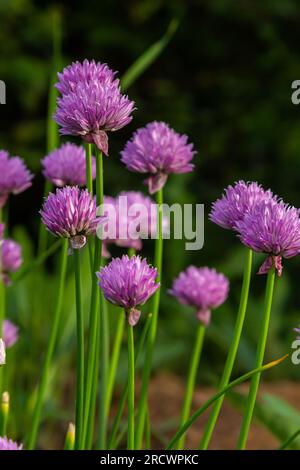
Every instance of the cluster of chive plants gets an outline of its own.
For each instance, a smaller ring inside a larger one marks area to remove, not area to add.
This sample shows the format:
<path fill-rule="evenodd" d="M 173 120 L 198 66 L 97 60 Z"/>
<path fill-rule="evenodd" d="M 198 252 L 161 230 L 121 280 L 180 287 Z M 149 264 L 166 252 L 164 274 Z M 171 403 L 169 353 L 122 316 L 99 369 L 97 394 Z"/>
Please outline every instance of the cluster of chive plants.
<path fill-rule="evenodd" d="M 163 189 L 170 174 L 180 174 L 193 171 L 194 149 L 187 136 L 178 134 L 165 122 L 152 122 L 137 130 L 121 151 L 121 160 L 127 170 L 143 174 L 150 196 L 134 191 L 124 191 L 114 197 L 105 192 L 105 159 L 109 154 L 109 137 L 132 121 L 135 104 L 122 93 L 116 74 L 105 64 L 86 61 L 73 63 L 58 74 L 56 87 L 60 94 L 54 119 L 60 127 L 60 134 L 81 138 L 86 146 L 66 142 L 46 156 L 41 162 L 44 176 L 56 189 L 47 194 L 40 211 L 41 221 L 49 233 L 60 239 L 60 257 L 57 292 L 48 342 L 36 394 L 30 428 L 22 445 L 13 441 L 7 430 L 9 396 L 2 386 L 1 379 L 6 367 L 6 350 L 18 340 L 18 329 L 5 315 L 5 295 L 13 274 L 22 264 L 21 247 L 7 236 L 7 228 L 4 223 L 7 218 L 7 200 L 10 194 L 22 192 L 32 184 L 32 176 L 19 157 L 10 157 L 6 151 L 0 151 L 0 251 L 0 315 L 0 389 L 3 394 L 0 421 L 0 450 L 35 449 L 41 425 L 49 371 L 57 341 L 68 261 L 73 257 L 76 315 L 76 400 L 74 404 L 74 424 L 70 423 L 66 436 L 65 450 L 116 449 L 122 436 L 122 417 L 127 414 L 127 450 L 142 449 L 145 445 L 146 421 L 149 417 L 148 392 L 160 310 L 160 293 L 163 286 L 162 268 L 164 223 L 163 212 Z M 224 195 L 212 205 L 210 220 L 222 228 L 233 230 L 245 247 L 245 266 L 240 299 L 233 336 L 217 394 L 191 416 L 191 408 L 194 389 L 206 330 L 211 322 L 212 312 L 225 302 L 229 294 L 229 279 L 213 268 L 190 266 L 180 273 L 168 290 L 180 303 L 194 308 L 198 324 L 193 351 L 191 356 L 178 430 L 167 447 L 184 449 L 186 431 L 207 407 L 212 406 L 199 448 L 207 449 L 217 421 L 226 390 L 247 379 L 251 381 L 237 448 L 245 449 L 259 385 L 261 372 L 272 365 L 263 365 L 276 274 L 282 275 L 282 258 L 290 258 L 300 253 L 300 225 L 299 212 L 256 183 L 240 182 L 226 189 Z M 245 319 L 250 285 L 253 252 L 265 253 L 266 257 L 258 273 L 267 275 L 265 303 L 262 314 L 254 369 L 235 381 L 230 382 Z M 116 373 L 125 326 L 127 341 L 127 378 L 112 425 L 108 427 Z M 129 209 L 136 204 L 143 205 L 148 215 L 155 201 L 155 219 L 150 215 L 140 225 L 140 237 L 132 237 L 129 229 L 131 214 L 121 210 L 119 203 L 125 197 Z M 155 234 L 153 265 L 139 253 L 143 247 L 141 233 Z M 107 302 L 118 306 L 122 313 L 118 318 L 111 352 Z M 98 234 L 98 229 L 109 223 L 110 213 L 104 209 L 107 204 L 114 207 L 116 231 L 113 236 L 103 239 Z M 139 397 L 135 395 L 136 363 L 142 352 L 144 356 Z M 88 249 L 90 272 L 90 279 L 82 279 L 81 252 Z M 143 324 L 143 328 L 136 345 L 134 330 L 139 327 L 144 305 L 148 302 L 151 313 Z M 121 257 L 111 259 L 109 244 L 114 244 L 127 250 Z M 88 311 L 83 302 L 83 288 L 90 299 Z"/>

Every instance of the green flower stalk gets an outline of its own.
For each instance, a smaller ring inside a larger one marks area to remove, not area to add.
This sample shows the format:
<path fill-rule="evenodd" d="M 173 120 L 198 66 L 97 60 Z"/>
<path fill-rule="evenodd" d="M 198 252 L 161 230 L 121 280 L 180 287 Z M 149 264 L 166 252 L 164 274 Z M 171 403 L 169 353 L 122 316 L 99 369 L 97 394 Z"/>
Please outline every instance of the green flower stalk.
<path fill-rule="evenodd" d="M 233 335 L 221 380 L 219 386 L 219 390 L 223 389 L 229 383 L 238 349 L 245 318 L 247 307 L 251 276 L 252 258 L 252 250 L 248 249 L 246 251 L 246 257 L 244 271 L 242 288 L 240 302 Z M 207 449 L 212 435 L 224 400 L 224 396 L 221 397 L 214 405 L 208 419 L 200 444 L 200 449 L 204 450 Z"/>
<path fill-rule="evenodd" d="M 192 355 L 188 374 L 186 390 L 182 410 L 180 422 L 181 427 L 187 420 L 190 414 L 191 407 L 195 384 L 198 367 L 201 355 L 204 337 L 206 328 L 201 322 L 198 326 L 194 348 Z M 181 451 L 184 447 L 185 439 L 185 435 L 183 435 L 178 442 L 177 449 Z"/>
<path fill-rule="evenodd" d="M 97 274 L 99 281 L 99 285 L 106 299 L 113 304 L 121 306 L 124 308 L 128 324 L 132 327 L 138 323 L 141 313 L 139 309 L 158 289 L 159 285 L 156 281 L 158 270 L 148 265 L 147 260 L 136 256 L 129 258 L 128 255 L 123 255 L 122 258 L 114 258 L 107 266 L 102 268 Z M 131 450 L 135 448 L 133 439 L 134 435 L 134 353 L 133 334 L 132 330 L 128 327 L 128 405 L 129 409 L 128 422 L 128 446 Z"/>
<path fill-rule="evenodd" d="M 95 373 L 99 377 L 99 372 L 95 371 L 95 367 L 97 347 L 97 337 L 99 326 L 98 322 L 101 320 L 97 317 L 103 313 L 100 309 L 100 299 L 99 290 L 97 284 L 97 280 L 96 276 L 93 276 L 92 281 L 92 288 L 89 327 L 88 346 L 86 366 L 85 387 L 85 400 L 84 415 L 83 438 L 83 443 L 86 444 L 88 429 L 89 415 L 92 404 L 97 398 L 93 395 L 97 394 L 97 388 L 93 386 L 93 378 Z M 96 201 L 98 206 L 103 204 L 103 156 L 101 151 L 97 151 L 96 156 Z M 102 240 L 97 236 L 95 239 L 94 258 L 93 265 L 93 272 L 96 272 L 102 263 Z M 105 400 L 104 396 L 101 400 Z"/>
<path fill-rule="evenodd" d="M 125 406 L 127 398 L 128 388 L 128 382 L 124 388 L 118 404 L 118 406 L 115 418 L 113 422 L 112 429 L 110 437 L 108 444 L 108 449 L 110 450 L 116 448 L 117 437 L 117 433 L 119 429 Z M 139 340 L 135 357 L 135 370 L 137 367 L 137 361 L 141 354 L 143 350 L 146 338 L 151 324 L 152 314 L 148 315 L 148 316 L 144 326 Z"/>
<path fill-rule="evenodd" d="M 77 344 L 77 362 L 76 366 L 77 368 L 76 391 L 76 422 L 75 426 L 76 430 L 75 435 L 75 449 L 77 450 L 82 448 L 82 434 L 83 422 L 84 400 L 84 367 L 85 363 L 84 358 L 84 321 L 82 305 L 81 281 L 80 255 L 78 250 L 74 250 L 74 261 L 75 283 L 76 313 Z"/>
<path fill-rule="evenodd" d="M 266 257 L 263 263 L 259 269 L 258 274 L 268 274 L 266 289 L 265 303 L 258 343 L 256 359 L 256 366 L 259 367 L 262 363 L 264 356 L 267 338 L 274 288 L 275 274 L 282 275 L 282 259 L 296 256 L 300 251 L 300 225 L 299 210 L 284 203 L 283 201 L 273 197 L 262 201 L 253 208 L 253 210 L 245 214 L 244 218 L 236 223 L 236 228 L 239 234 L 240 239 L 246 246 L 255 251 L 264 253 Z M 260 381 L 260 373 L 251 382 L 247 403 L 238 443 L 238 449 L 245 449 Z"/>
<path fill-rule="evenodd" d="M 134 371 L 135 367 L 134 350 L 134 339 L 133 326 L 128 323 L 127 326 L 127 331 L 128 353 L 128 427 L 127 450 L 134 450 L 134 441 L 135 411 L 135 376 Z"/>
<path fill-rule="evenodd" d="M 106 411 L 108 416 L 110 410 L 112 397 L 115 383 L 117 369 L 119 361 L 121 346 L 123 338 L 125 322 L 125 317 L 122 309 L 118 314 L 117 324 L 116 326 L 114 342 L 112 350 L 109 373 L 108 382 Z"/>
<path fill-rule="evenodd" d="M 194 266 L 189 266 L 186 270 L 180 273 L 178 277 L 174 280 L 170 294 L 177 298 L 181 304 L 193 306 L 196 310 L 198 319 L 200 323 L 197 330 L 196 339 L 189 369 L 187 385 L 181 416 L 181 425 L 185 422 L 189 416 L 198 366 L 200 358 L 206 327 L 210 324 L 211 313 L 212 309 L 219 307 L 227 299 L 229 290 L 229 280 L 222 274 L 213 269 L 206 267 L 198 268 Z M 178 444 L 178 449 L 183 449 L 185 438 L 183 435 Z"/>
<path fill-rule="evenodd" d="M 62 246 L 60 262 L 60 267 L 59 280 L 55 308 L 49 341 L 47 347 L 45 359 L 42 370 L 40 381 L 38 387 L 37 396 L 32 420 L 32 424 L 26 448 L 29 450 L 33 450 L 36 444 L 38 428 L 40 424 L 42 407 L 48 379 L 49 370 L 57 340 L 59 324 L 60 323 L 62 306 L 63 297 L 65 289 L 65 282 L 67 265 L 68 247 L 68 240 L 65 239 Z"/>
<path fill-rule="evenodd" d="M 93 193 L 93 181 L 92 162 L 92 144 L 88 143 L 86 146 L 86 185 L 88 190 L 92 195 Z"/>
<path fill-rule="evenodd" d="M 267 339 L 272 304 L 275 278 L 275 267 L 273 266 L 268 273 L 266 289 L 264 312 L 262 318 L 262 323 L 260 331 L 255 364 L 255 368 L 260 368 L 263 362 Z M 242 425 L 238 442 L 238 449 L 245 449 L 253 414 L 255 404 L 260 381 L 261 373 L 258 373 L 252 378 Z"/>
<path fill-rule="evenodd" d="M 160 287 L 156 292 L 153 300 L 152 319 L 149 333 L 146 344 L 146 351 L 145 362 L 142 375 L 142 381 L 141 390 L 138 407 L 137 422 L 136 437 L 135 448 L 139 450 L 142 446 L 142 444 L 147 408 L 147 400 L 150 377 L 152 365 L 153 354 L 156 338 L 160 299 Z M 162 262 L 163 256 L 163 189 L 160 189 L 157 193 L 158 217 L 158 237 L 155 244 L 155 260 L 154 264 L 157 269 L 158 274 L 157 278 L 157 282 L 161 283 Z"/>
<path fill-rule="evenodd" d="M 157 197 L 158 210 L 158 226 L 157 228 L 158 236 L 155 247 L 155 264 L 161 277 L 163 245 L 162 220 L 163 189 L 170 174 L 177 174 L 188 173 L 192 171 L 194 167 L 192 162 L 195 152 L 192 144 L 188 142 L 188 137 L 185 135 L 180 135 L 171 128 L 167 123 L 161 122 L 151 122 L 143 128 L 137 130 L 126 144 L 124 149 L 121 153 L 121 160 L 130 171 L 137 172 L 148 176 L 144 182 L 148 185 L 148 190 L 150 194 L 156 193 Z M 153 316 L 152 323 L 147 342 L 145 362 L 143 371 L 141 393 L 138 407 L 136 441 L 135 448 L 140 449 L 142 445 L 147 407 L 147 398 L 157 327 L 160 298 L 160 291 L 157 291 L 153 303 Z"/>
<path fill-rule="evenodd" d="M 9 394 L 8 392 L 3 392 L 2 396 L 1 409 L 0 431 L 0 436 L 6 436 L 7 434 L 7 425 L 9 413 L 9 403 L 10 399 Z"/>

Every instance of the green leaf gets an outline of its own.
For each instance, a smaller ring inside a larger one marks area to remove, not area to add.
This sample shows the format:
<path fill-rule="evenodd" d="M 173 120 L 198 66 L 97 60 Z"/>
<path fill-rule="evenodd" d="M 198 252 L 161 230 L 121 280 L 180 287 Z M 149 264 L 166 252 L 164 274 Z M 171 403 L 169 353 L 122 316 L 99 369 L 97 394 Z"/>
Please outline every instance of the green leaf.
<path fill-rule="evenodd" d="M 278 438 L 280 442 L 286 442 L 295 433 L 300 429 L 300 414 L 298 410 L 281 398 L 271 394 L 266 393 L 262 397 L 256 404 L 254 415 L 262 425 L 268 429 L 274 436 Z M 229 397 L 230 401 L 239 408 L 243 409 L 246 401 L 246 397 L 238 392 L 230 392 Z M 300 436 L 291 441 L 288 448 L 295 449 L 300 449 Z"/>
<path fill-rule="evenodd" d="M 179 20 L 175 17 L 170 23 L 168 28 L 166 32 L 162 38 L 156 42 L 145 51 L 129 68 L 125 73 L 121 79 L 121 86 L 123 91 L 127 89 L 144 73 L 146 69 L 150 67 L 164 50 L 175 33 L 179 25 Z"/>

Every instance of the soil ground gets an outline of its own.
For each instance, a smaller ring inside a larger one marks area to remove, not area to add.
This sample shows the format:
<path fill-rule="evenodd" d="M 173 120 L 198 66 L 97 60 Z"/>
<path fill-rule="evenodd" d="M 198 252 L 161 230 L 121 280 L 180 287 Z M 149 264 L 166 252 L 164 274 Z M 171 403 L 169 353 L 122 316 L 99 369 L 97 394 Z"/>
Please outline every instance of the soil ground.
<path fill-rule="evenodd" d="M 164 440 L 166 436 L 171 437 L 176 429 L 176 421 L 179 415 L 184 391 L 184 384 L 180 377 L 167 373 L 160 373 L 152 379 L 149 398 L 154 437 L 152 444 L 153 448 L 162 449 L 164 445 Z M 240 413 L 225 399 L 222 409 L 215 431 L 210 444 L 210 449 L 235 449 L 242 418 Z M 260 390 L 260 394 L 266 392 L 271 393 L 282 398 L 292 405 L 300 411 L 300 384 L 294 382 L 284 381 L 274 383 L 262 383 Z M 248 449 L 274 449 L 278 448 L 279 444 L 278 440 L 265 428 L 259 422 L 253 422 L 252 424 L 248 442 Z M 208 415 L 207 411 L 192 427 L 188 432 L 185 449 L 197 449 L 204 427 Z M 207 387 L 198 387 L 195 392 L 193 402 L 193 411 L 200 407 L 205 401 L 215 393 L 215 389 Z M 238 390 L 247 393 L 247 385 L 243 385 Z M 162 429 L 161 422 L 166 422 L 166 428 Z"/>

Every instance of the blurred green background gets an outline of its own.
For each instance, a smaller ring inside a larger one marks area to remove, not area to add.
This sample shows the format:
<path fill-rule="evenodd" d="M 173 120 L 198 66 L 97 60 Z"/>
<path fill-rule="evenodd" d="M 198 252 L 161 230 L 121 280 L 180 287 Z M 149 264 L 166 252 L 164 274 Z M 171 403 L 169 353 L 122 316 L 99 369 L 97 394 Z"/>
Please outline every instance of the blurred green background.
<path fill-rule="evenodd" d="M 110 136 L 110 156 L 105 162 L 105 193 L 113 196 L 122 190 L 145 190 L 141 175 L 129 173 L 120 162 L 120 152 L 134 130 L 153 120 L 165 120 L 179 132 L 188 134 L 198 153 L 195 158 L 195 171 L 188 175 L 171 176 L 164 191 L 167 203 L 205 203 L 205 247 L 198 252 L 184 251 L 184 241 L 170 240 L 165 242 L 162 307 L 155 361 L 156 367 L 184 374 L 191 349 L 196 322 L 191 310 L 180 305 L 166 294 L 174 277 L 189 264 L 214 266 L 224 272 L 231 280 L 230 298 L 214 315 L 207 336 L 201 368 L 201 383 L 214 383 L 222 370 L 231 336 L 238 305 L 243 265 L 243 248 L 233 234 L 211 224 L 207 217 L 212 201 L 219 197 L 224 187 L 239 179 L 255 180 L 268 187 L 292 205 L 300 207 L 300 108 L 291 104 L 291 82 L 300 78 L 299 44 L 300 38 L 300 9 L 298 0 L 245 0 L 241 2 L 226 0 L 175 0 L 171 1 L 155 0 L 46 2 L 27 0 L 0 0 L 0 46 L 1 50 L 0 77 L 7 84 L 7 104 L 0 107 L 0 147 L 24 158 L 35 175 L 33 187 L 21 195 L 10 200 L 10 230 L 24 247 L 25 263 L 35 254 L 44 181 L 40 173 L 40 160 L 46 153 L 47 108 L 52 62 L 52 14 L 61 16 L 63 65 L 86 58 L 106 62 L 122 76 L 128 68 L 145 50 L 162 37 L 172 19 L 179 19 L 179 26 L 169 44 L 156 60 L 126 92 L 135 100 L 137 108 L 132 124 Z M 30 417 L 31 402 L 27 398 L 34 389 L 49 332 L 55 289 L 55 259 L 43 270 L 10 288 L 8 309 L 10 318 L 21 327 L 21 340 L 8 354 L 17 358 L 17 364 L 9 371 L 15 410 L 24 428 Z M 266 358 L 273 359 L 288 352 L 295 335 L 293 329 L 300 321 L 300 300 L 298 284 L 300 265 L 299 257 L 284 262 L 284 274 L 277 284 Z M 65 297 L 63 324 L 45 412 L 48 417 L 59 417 L 63 430 L 67 421 L 72 418 L 72 409 L 62 412 L 62 401 L 72 388 L 74 359 L 69 353 L 74 344 L 73 280 L 71 275 Z M 252 293 L 243 337 L 234 374 L 241 373 L 253 365 L 266 278 L 253 276 Z M 267 374 L 269 379 L 300 379 L 300 368 L 287 361 Z M 153 252 L 153 241 L 145 242 L 145 254 L 151 259 Z M 118 380 L 124 379 L 124 369 L 121 365 Z M 65 374 L 55 374 L 63 366 Z M 255 261 L 257 268 L 261 259 L 258 255 Z M 114 321 L 112 314 L 111 325 L 112 334 Z M 53 430 L 58 424 L 53 419 Z"/>

